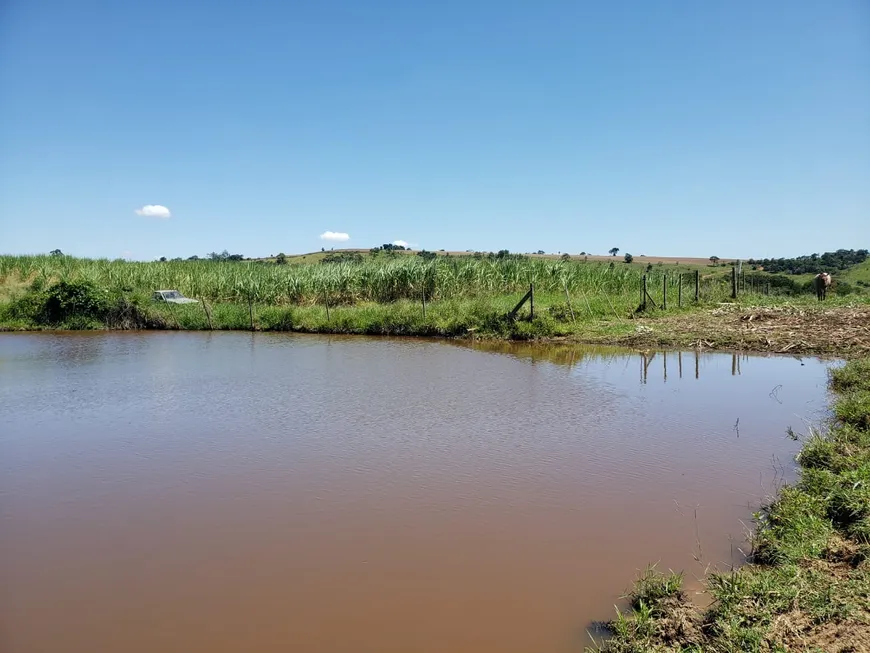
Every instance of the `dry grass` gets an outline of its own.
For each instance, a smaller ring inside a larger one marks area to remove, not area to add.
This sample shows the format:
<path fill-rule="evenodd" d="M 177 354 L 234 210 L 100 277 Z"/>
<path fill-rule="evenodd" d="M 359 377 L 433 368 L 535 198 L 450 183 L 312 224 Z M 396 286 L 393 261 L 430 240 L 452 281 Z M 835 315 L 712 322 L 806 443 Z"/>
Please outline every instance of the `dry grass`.
<path fill-rule="evenodd" d="M 789 306 L 748 307 L 728 303 L 713 309 L 657 317 L 636 319 L 634 332 L 617 338 L 615 344 L 634 346 L 690 346 L 706 349 L 726 349 L 798 354 L 837 355 L 850 357 L 870 355 L 870 306 L 862 305 L 827 307 Z"/>

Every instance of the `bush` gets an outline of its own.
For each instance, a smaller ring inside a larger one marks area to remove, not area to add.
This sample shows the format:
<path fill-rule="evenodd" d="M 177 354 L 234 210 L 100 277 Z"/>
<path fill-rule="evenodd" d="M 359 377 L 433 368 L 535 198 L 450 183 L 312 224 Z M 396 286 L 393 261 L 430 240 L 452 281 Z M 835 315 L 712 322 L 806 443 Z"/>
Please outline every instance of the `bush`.
<path fill-rule="evenodd" d="M 835 285 L 834 283 L 833 290 L 836 295 L 841 296 L 845 296 L 857 292 L 857 290 L 850 284 L 844 281 L 839 281 L 839 279 Z"/>
<path fill-rule="evenodd" d="M 57 324 L 65 321 L 73 317 L 100 320 L 104 319 L 109 309 L 109 301 L 106 293 L 97 289 L 93 284 L 87 281 L 61 281 L 50 286 L 44 294 L 45 299 L 42 310 L 41 321 L 50 324 Z"/>

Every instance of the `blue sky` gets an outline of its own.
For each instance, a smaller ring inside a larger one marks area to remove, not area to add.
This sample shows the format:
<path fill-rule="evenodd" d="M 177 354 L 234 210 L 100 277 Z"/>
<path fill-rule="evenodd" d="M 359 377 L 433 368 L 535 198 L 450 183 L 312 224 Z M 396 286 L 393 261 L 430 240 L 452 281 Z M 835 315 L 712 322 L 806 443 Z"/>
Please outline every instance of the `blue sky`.
<path fill-rule="evenodd" d="M 230 250 L 250 257 L 334 247 L 368 247 L 400 239 L 423 248 L 602 253 L 615 245 L 633 254 L 738 257 L 786 256 L 870 244 L 870 5 L 864 0 L 601 1 L 451 0 L 418 3 L 395 0 L 258 1 L 232 2 L 5 0 L 0 6 L 0 253 L 39 253 L 56 248 L 81 256 L 147 259 Z M 320 239 L 326 231 L 350 234 L 347 242 Z"/>

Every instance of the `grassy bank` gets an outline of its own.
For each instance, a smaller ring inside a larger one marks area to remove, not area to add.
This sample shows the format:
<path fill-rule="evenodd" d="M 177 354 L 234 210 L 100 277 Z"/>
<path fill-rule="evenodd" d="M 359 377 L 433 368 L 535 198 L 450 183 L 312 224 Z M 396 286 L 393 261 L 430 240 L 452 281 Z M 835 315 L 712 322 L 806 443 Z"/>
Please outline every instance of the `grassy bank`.
<path fill-rule="evenodd" d="M 667 652 L 808 651 L 841 652 L 870 650 L 870 358 L 852 361 L 831 374 L 831 387 L 836 394 L 832 421 L 823 432 L 810 432 L 798 457 L 800 476 L 795 485 L 784 487 L 757 515 L 749 564 L 738 569 L 709 575 L 704 583 L 713 603 L 705 611 L 694 608 L 681 589 L 681 577 L 646 570 L 628 597 L 630 607 L 609 624 L 613 637 L 597 651 L 612 653 L 652 651 Z"/>
<path fill-rule="evenodd" d="M 694 302 L 694 273 L 682 276 L 662 265 L 646 273 L 651 300 L 646 314 L 638 314 L 643 270 L 618 262 L 609 263 L 512 257 L 427 260 L 416 256 L 394 257 L 383 255 L 369 261 L 305 265 L 195 261 L 138 263 L 80 259 L 64 256 L 0 257 L 0 330 L 64 329 L 234 329 L 320 333 L 533 339 L 565 338 L 585 342 L 644 346 L 692 346 L 814 353 L 859 353 L 870 346 L 870 332 L 860 328 L 870 309 L 870 294 L 834 295 L 822 306 L 809 294 L 796 294 L 794 285 L 772 286 L 771 295 L 753 291 L 763 287 L 749 283 L 737 302 L 730 302 L 730 277 L 719 272 L 700 276 L 700 301 Z M 197 305 L 167 305 L 151 301 L 152 290 L 170 287 L 201 301 Z M 531 284 L 535 285 L 535 318 L 530 320 L 527 305 L 516 321 L 505 318 Z M 667 291 L 668 310 L 661 308 Z"/>

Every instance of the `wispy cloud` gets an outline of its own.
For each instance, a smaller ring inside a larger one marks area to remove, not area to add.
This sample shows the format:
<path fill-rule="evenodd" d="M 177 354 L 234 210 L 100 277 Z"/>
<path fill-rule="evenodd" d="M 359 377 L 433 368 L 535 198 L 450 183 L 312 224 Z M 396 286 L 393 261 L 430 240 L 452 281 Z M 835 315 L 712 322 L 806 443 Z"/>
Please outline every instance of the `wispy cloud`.
<path fill-rule="evenodd" d="M 135 210 L 135 214 L 145 217 L 160 219 L 167 219 L 171 217 L 171 212 L 166 206 L 160 205 L 146 205 L 141 208 Z"/>
<path fill-rule="evenodd" d="M 409 243 L 403 240 L 394 240 L 392 244 L 396 246 L 406 247 L 406 248 L 410 246 Z"/>
<path fill-rule="evenodd" d="M 343 242 L 347 241 L 351 238 L 348 233 L 327 231 L 320 235 L 320 239 L 330 241 Z"/>

